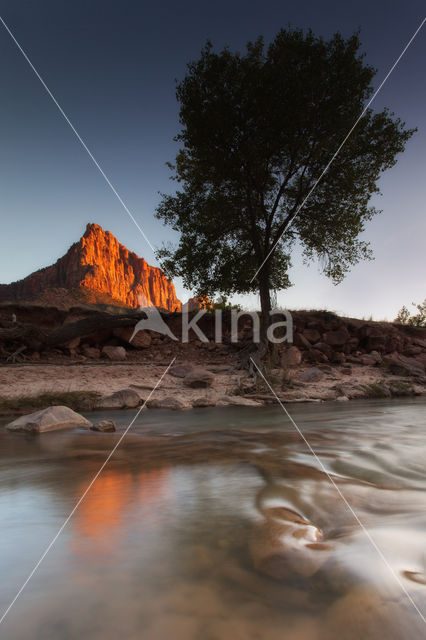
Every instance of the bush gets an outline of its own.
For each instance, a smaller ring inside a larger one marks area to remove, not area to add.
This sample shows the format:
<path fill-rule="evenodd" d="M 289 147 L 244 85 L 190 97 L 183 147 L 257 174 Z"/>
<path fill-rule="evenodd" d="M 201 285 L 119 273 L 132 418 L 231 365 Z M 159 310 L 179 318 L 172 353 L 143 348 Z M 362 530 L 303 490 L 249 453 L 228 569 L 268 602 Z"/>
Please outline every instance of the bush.
<path fill-rule="evenodd" d="M 414 315 L 411 314 L 407 308 L 408 307 L 403 306 L 400 310 L 396 319 L 395 322 L 406 325 L 421 327 L 426 327 L 426 298 L 422 303 L 418 304 L 412 303 L 412 304 L 418 311 L 418 313 Z"/>

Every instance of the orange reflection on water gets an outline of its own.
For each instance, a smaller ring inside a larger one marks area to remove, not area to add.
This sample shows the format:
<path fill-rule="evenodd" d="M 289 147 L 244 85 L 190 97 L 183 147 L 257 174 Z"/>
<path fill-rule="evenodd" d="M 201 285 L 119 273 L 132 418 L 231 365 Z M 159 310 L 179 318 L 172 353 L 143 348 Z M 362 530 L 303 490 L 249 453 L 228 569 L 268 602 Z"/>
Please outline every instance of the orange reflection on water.
<path fill-rule="evenodd" d="M 120 534 L 125 535 L 123 521 L 127 515 L 135 516 L 141 508 L 146 519 L 147 511 L 152 516 L 159 502 L 170 501 L 173 497 L 170 468 L 164 467 L 152 469 L 147 469 L 137 473 L 120 470 L 109 469 L 102 472 L 77 510 L 73 520 L 73 536 L 71 544 L 73 551 L 76 555 L 97 557 L 113 553 L 116 548 Z M 82 495 L 88 486 L 80 484 L 77 489 L 76 500 Z"/>

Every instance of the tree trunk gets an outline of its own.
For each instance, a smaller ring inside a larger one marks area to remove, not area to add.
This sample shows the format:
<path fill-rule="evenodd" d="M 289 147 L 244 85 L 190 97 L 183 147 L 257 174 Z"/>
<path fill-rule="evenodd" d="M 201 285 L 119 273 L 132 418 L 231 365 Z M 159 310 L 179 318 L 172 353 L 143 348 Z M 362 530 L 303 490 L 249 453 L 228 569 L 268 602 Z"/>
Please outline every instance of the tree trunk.
<path fill-rule="evenodd" d="M 260 335 L 261 343 L 267 348 L 267 331 L 271 321 L 270 313 L 271 309 L 270 280 L 270 276 L 267 262 L 260 271 L 259 274 L 259 289 L 261 308 L 261 322 Z"/>
<path fill-rule="evenodd" d="M 53 330 L 42 329 L 34 325 L 29 324 L 11 323 L 5 328 L 0 328 L 0 343 L 16 343 L 37 351 L 47 348 L 66 346 L 68 342 L 77 337 L 85 337 L 95 332 L 102 330 L 120 327 L 131 327 L 135 326 L 138 320 L 146 318 L 146 314 L 142 312 L 129 314 L 113 316 L 108 314 L 97 314 L 87 318 L 82 319 L 73 323 L 67 323 Z"/>

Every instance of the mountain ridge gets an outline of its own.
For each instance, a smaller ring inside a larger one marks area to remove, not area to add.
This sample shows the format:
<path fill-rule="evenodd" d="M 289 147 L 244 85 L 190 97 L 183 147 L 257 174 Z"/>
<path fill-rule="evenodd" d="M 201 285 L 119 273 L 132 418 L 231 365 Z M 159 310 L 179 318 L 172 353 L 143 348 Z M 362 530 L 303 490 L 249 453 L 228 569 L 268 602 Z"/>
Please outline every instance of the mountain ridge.
<path fill-rule="evenodd" d="M 142 299 L 142 306 L 152 305 L 171 311 L 180 311 L 182 306 L 180 301 L 177 297 L 173 283 L 168 279 L 160 268 L 149 265 L 145 259 L 130 251 L 116 239 L 113 234 L 95 223 L 88 223 L 85 232 L 79 240 L 71 245 L 67 252 L 52 265 L 42 268 L 13 283 L 0 285 L 0 301 L 5 302 L 34 300 L 64 302 L 69 298 L 75 300 L 76 294 L 91 300 L 93 304 L 104 302 L 106 298 L 116 304 L 134 308 L 138 307 Z"/>

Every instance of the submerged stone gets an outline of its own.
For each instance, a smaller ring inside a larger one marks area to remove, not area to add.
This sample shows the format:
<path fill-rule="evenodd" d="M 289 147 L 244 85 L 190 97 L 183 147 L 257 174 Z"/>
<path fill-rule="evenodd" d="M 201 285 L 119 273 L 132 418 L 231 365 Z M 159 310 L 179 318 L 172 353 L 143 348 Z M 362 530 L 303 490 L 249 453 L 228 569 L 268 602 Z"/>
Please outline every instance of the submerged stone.
<path fill-rule="evenodd" d="M 94 431 L 105 432 L 113 432 L 116 430 L 116 426 L 114 421 L 112 420 L 103 420 L 94 424 L 89 428 Z"/>

